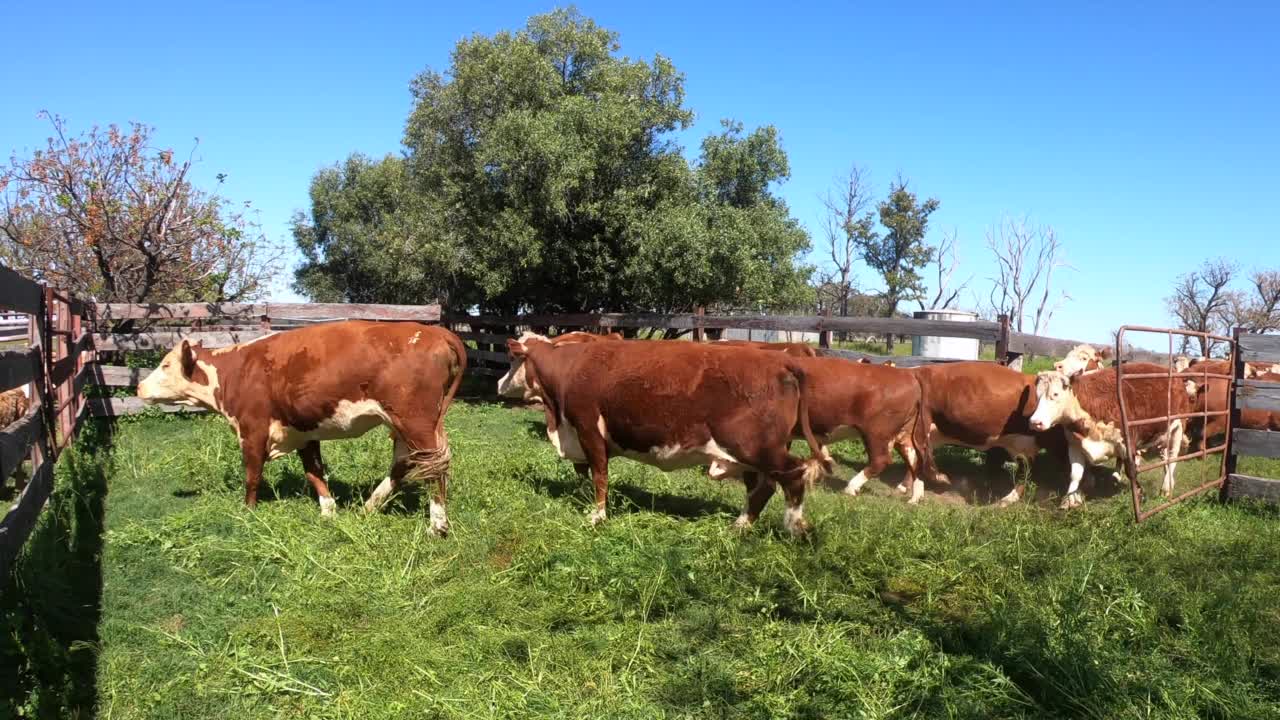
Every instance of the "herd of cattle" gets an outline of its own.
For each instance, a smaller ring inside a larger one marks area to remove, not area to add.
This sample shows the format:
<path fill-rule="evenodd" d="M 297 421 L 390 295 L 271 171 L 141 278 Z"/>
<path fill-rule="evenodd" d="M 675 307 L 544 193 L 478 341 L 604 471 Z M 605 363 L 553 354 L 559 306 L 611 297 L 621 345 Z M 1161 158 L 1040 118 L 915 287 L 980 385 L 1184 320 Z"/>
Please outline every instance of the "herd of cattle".
<path fill-rule="evenodd" d="M 1085 469 L 1115 459 L 1117 471 L 1127 456 L 1120 421 L 1116 369 L 1092 346 L 1079 346 L 1052 370 L 1033 376 L 989 362 L 954 362 L 909 369 L 817 356 L 807 344 L 737 342 L 627 341 L 618 336 L 572 333 L 551 339 L 527 332 L 507 342 L 512 367 L 497 383 L 500 395 L 539 403 L 545 411 L 547 436 L 559 454 L 595 483 L 592 524 L 605 520 L 609 458 L 621 455 L 665 470 L 706 465 L 711 478 L 742 478 L 747 500 L 736 525 L 751 526 L 780 485 L 785 498 L 784 525 L 798 535 L 809 527 L 802 511 L 806 490 L 833 470 L 829 444 L 848 437 L 861 437 L 869 462 L 848 481 L 844 491 L 852 496 L 887 467 L 895 449 L 906 465 L 905 480 L 897 488 L 919 503 L 927 482 L 950 482 L 935 466 L 932 449 L 944 444 L 1005 453 L 1021 464 L 1046 450 L 1070 466 L 1063 507 L 1079 506 Z M 319 441 L 355 437 L 387 424 L 394 442 L 392 468 L 365 504 L 372 512 L 409 482 L 431 483 L 430 523 L 436 534 L 447 534 L 447 489 L 450 449 L 442 422 L 466 369 L 466 346 L 445 328 L 419 324 L 346 321 L 291 330 L 226 348 L 208 349 L 183 339 L 137 387 L 142 400 L 200 406 L 224 414 L 238 436 L 246 473 L 246 504 L 255 504 L 264 462 L 297 451 L 325 516 L 337 511 L 324 478 Z M 1208 377 L 1228 373 L 1225 360 L 1180 360 L 1172 386 L 1168 366 L 1125 362 L 1124 375 L 1160 375 L 1124 379 L 1124 400 L 1129 420 L 1152 420 L 1132 427 L 1138 451 L 1159 452 L 1167 461 L 1161 493 L 1172 493 L 1176 462 L 1189 439 L 1204 443 L 1224 430 L 1224 416 L 1190 417 L 1194 412 L 1226 409 L 1229 380 Z M 1245 426 L 1280 429 L 1274 413 L 1244 413 Z M 1280 380 L 1280 367 L 1249 368 L 1264 379 Z M 808 459 L 789 451 L 794 437 L 809 444 Z M 1001 504 L 1017 502 L 1025 488 L 1016 482 Z"/>

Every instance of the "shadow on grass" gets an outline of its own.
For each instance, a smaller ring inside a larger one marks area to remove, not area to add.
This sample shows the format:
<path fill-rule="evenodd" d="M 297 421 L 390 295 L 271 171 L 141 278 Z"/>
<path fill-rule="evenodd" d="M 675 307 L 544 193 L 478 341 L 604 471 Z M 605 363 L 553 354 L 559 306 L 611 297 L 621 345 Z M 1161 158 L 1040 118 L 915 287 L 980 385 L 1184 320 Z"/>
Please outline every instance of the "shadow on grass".
<path fill-rule="evenodd" d="M 103 526 L 107 481 L 112 464 L 110 424 L 88 420 L 82 427 L 75 448 L 64 453 L 59 461 L 53 493 L 33 532 L 22 549 L 12 577 L 0 578 L 0 668 L 0 716 L 48 718 L 92 717 L 97 693 L 96 683 L 98 639 L 97 629 L 101 613 Z"/>

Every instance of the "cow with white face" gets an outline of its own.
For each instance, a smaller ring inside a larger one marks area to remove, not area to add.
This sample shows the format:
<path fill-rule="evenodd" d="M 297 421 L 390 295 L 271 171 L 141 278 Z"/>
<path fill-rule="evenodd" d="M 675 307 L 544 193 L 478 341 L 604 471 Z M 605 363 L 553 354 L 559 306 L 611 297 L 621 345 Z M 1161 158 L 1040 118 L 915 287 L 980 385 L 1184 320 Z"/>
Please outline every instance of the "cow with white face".
<path fill-rule="evenodd" d="M 1078 489 L 1086 466 L 1099 465 L 1110 459 L 1127 458 L 1127 448 L 1120 417 L 1116 368 L 1107 368 L 1093 372 L 1080 374 L 1073 379 L 1058 371 L 1040 372 L 1036 380 L 1037 407 L 1030 419 L 1031 428 L 1042 431 L 1059 424 L 1067 430 L 1070 483 L 1062 507 L 1076 507 L 1084 501 Z M 1189 413 L 1190 402 L 1177 379 L 1171 393 L 1169 379 L 1158 378 L 1125 378 L 1124 395 L 1129 421 L 1165 418 Z M 1166 460 L 1175 460 L 1166 465 L 1161 491 L 1166 496 L 1172 495 L 1176 466 L 1176 457 L 1180 452 L 1185 424 L 1183 418 L 1131 426 L 1131 433 L 1139 453 L 1151 449 L 1160 449 Z M 1126 363 L 1126 373 L 1141 374 L 1168 372 L 1168 368 L 1148 363 Z"/>
<path fill-rule="evenodd" d="M 264 462 L 296 451 L 317 494 L 322 515 L 334 515 L 337 506 L 324 479 L 320 441 L 357 437 L 380 425 L 389 426 L 394 443 L 393 468 L 365 504 L 368 511 L 380 508 L 405 481 L 436 482 L 429 512 L 434 533 L 447 534 L 446 494 L 450 452 L 442 420 L 457 390 L 466 365 L 465 347 L 457 336 L 443 328 L 415 323 L 347 321 L 308 326 L 225 348 L 208 349 L 183 339 L 137 387 L 138 397 L 150 403 L 172 402 L 220 412 L 230 423 L 239 440 L 246 473 L 246 505 L 254 507 Z"/>
<path fill-rule="evenodd" d="M 1054 369 L 1069 378 L 1073 378 L 1084 373 L 1094 372 L 1103 368 L 1112 355 L 1111 349 L 1105 347 L 1100 351 L 1094 346 L 1086 344 L 1081 344 L 1072 349 L 1063 360 L 1054 363 Z"/>

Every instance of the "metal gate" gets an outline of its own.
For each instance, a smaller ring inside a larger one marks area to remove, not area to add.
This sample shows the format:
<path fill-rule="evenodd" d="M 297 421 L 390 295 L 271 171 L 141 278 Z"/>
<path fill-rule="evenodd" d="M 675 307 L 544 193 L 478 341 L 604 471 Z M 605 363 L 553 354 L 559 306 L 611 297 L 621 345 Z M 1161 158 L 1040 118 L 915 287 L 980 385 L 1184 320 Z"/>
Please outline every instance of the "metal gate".
<path fill-rule="evenodd" d="M 1227 398 L 1235 396 L 1232 370 L 1236 365 L 1237 345 L 1231 338 L 1207 333 L 1179 329 L 1138 326 L 1122 326 L 1117 333 L 1115 350 L 1117 381 L 1116 385 L 1126 454 L 1124 458 L 1125 473 L 1131 486 L 1135 522 L 1140 522 L 1184 500 L 1212 488 L 1221 488 L 1228 473 L 1228 445 L 1232 430 L 1230 409 L 1209 410 L 1209 384 L 1212 379 L 1227 383 Z M 1172 463 L 1201 458 L 1219 452 L 1224 457 L 1217 478 L 1183 492 L 1148 510 L 1143 510 L 1139 475 L 1143 472 L 1165 467 Z M 1182 447 L 1168 448 L 1161 460 L 1140 466 L 1141 457 L 1133 440 L 1133 428 L 1178 420 L 1187 421 L 1199 417 L 1205 430 L 1201 451 L 1182 455 Z M 1125 373 L 1124 363 L 1119 361 L 1123 356 L 1125 332 L 1164 334 L 1168 339 L 1167 371 L 1158 373 Z M 1214 343 L 1221 343 L 1229 347 L 1228 373 L 1210 373 L 1205 362 L 1199 371 L 1189 368 L 1181 372 L 1175 371 L 1174 335 L 1204 340 L 1210 352 Z M 1126 380 L 1165 378 L 1168 382 L 1168 395 L 1165 416 L 1136 419 L 1131 419 L 1124 391 Z M 1185 393 L 1187 380 L 1199 382 L 1204 389 L 1205 401 L 1199 411 L 1175 414 L 1173 410 L 1174 393 Z M 1210 417 L 1226 416 L 1226 430 L 1222 443 L 1209 448 L 1208 424 Z"/>

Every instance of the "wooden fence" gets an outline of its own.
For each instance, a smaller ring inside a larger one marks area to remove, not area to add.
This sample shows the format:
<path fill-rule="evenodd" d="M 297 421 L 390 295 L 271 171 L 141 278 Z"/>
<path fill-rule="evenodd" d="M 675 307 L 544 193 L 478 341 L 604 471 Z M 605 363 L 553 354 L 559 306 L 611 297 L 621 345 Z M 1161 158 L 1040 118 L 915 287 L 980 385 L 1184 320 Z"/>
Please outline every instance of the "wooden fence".
<path fill-rule="evenodd" d="M 1226 477 L 1222 492 L 1224 498 L 1253 497 L 1280 503 L 1280 479 L 1261 478 L 1237 473 L 1237 462 L 1240 455 L 1273 458 L 1280 458 L 1280 432 L 1241 428 L 1241 411 L 1248 409 L 1280 413 L 1280 383 L 1246 378 L 1245 363 L 1271 364 L 1280 363 L 1280 336 L 1245 333 L 1237 329 L 1234 334 L 1235 346 L 1234 389 L 1229 398 L 1230 422 L 1226 451 Z"/>
<path fill-rule="evenodd" d="M 883 362 L 890 358 L 829 348 L 831 332 L 936 336 L 974 339 L 995 347 L 997 361 L 1008 363 L 1025 354 L 1062 356 L 1080 342 L 1011 332 L 1007 322 L 964 322 L 918 319 L 833 317 L 829 316 L 589 314 L 442 317 L 439 306 L 262 303 L 256 304 L 88 304 L 43 287 L 0 266 L 0 311 L 11 311 L 28 316 L 27 347 L 0 352 L 0 390 L 27 385 L 33 400 L 31 409 L 20 421 L 0 430 L 0 480 L 6 479 L 29 457 L 32 463 L 31 478 L 0 525 L 0 574 L 7 572 L 15 553 L 30 532 L 51 491 L 54 461 L 74 436 L 83 416 L 115 417 L 141 411 L 145 405 L 135 397 L 85 398 L 85 386 L 135 387 L 147 371 L 112 363 L 124 352 L 168 350 L 185 337 L 215 348 L 247 341 L 301 325 L 347 319 L 444 323 L 476 347 L 468 347 L 469 368 L 476 374 L 501 375 L 507 367 L 506 339 L 527 328 L 555 334 L 575 330 L 691 330 L 694 341 L 704 340 L 730 328 L 818 333 L 823 354 Z M 891 360 L 904 367 L 949 359 L 895 356 Z M 177 405 L 157 407 L 168 412 L 194 410 Z M 1151 353 L 1136 353 L 1129 357 L 1144 358 Z"/>
<path fill-rule="evenodd" d="M 0 266 L 0 310 L 16 311 L 28 315 L 27 347 L 0 352 L 0 391 L 26 386 L 31 402 L 28 412 L 11 425 L 0 429 L 0 481 L 6 480 L 29 456 L 32 466 L 31 475 L 12 506 L 0 522 L 0 578 L 7 575 L 14 557 L 31 531 L 52 490 L 54 468 L 58 455 L 72 442 L 84 410 L 83 389 L 87 380 L 86 361 L 93 341 L 85 328 L 86 304 L 26 279 Z"/>

